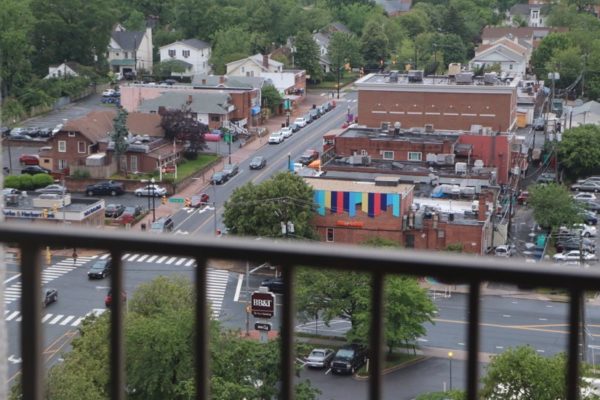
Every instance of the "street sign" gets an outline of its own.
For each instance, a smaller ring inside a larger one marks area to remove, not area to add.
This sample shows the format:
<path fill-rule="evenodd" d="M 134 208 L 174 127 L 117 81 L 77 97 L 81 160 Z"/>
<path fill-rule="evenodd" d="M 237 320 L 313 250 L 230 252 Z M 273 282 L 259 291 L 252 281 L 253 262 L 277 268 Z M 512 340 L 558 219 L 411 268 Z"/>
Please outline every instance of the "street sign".
<path fill-rule="evenodd" d="M 184 203 L 184 199 L 183 198 L 179 198 L 171 197 L 170 199 L 169 197 L 169 202 L 174 203 Z"/>
<path fill-rule="evenodd" d="M 271 318 L 274 316 L 275 308 L 275 297 L 273 293 L 269 292 L 253 292 L 251 298 L 251 312 L 253 316 L 263 318 Z"/>
<path fill-rule="evenodd" d="M 269 323 L 255 323 L 255 329 L 259 331 L 267 331 L 267 332 L 271 330 L 271 324 Z"/>

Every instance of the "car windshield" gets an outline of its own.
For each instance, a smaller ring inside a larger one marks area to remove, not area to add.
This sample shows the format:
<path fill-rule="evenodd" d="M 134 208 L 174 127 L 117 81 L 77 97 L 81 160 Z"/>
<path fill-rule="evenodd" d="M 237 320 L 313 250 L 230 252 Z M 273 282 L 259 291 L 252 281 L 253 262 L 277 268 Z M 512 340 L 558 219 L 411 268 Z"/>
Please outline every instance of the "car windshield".
<path fill-rule="evenodd" d="M 351 359 L 354 355 L 354 351 L 353 350 L 345 349 L 341 349 L 337 351 L 336 358 L 341 359 L 347 360 Z"/>
<path fill-rule="evenodd" d="M 217 178 L 217 179 L 221 177 L 223 174 L 222 172 L 218 172 L 214 174 L 213 177 L 213 178 Z"/>
<path fill-rule="evenodd" d="M 162 231 L 164 223 L 162 221 L 159 221 L 152 223 L 151 228 L 153 230 L 157 230 Z"/>
<path fill-rule="evenodd" d="M 92 266 L 91 269 L 93 271 L 103 270 L 105 267 L 107 262 L 105 260 L 95 262 Z"/>
<path fill-rule="evenodd" d="M 323 358 L 325 356 L 325 352 L 323 351 L 319 351 L 315 350 L 311 352 L 310 357 L 321 358 Z"/>

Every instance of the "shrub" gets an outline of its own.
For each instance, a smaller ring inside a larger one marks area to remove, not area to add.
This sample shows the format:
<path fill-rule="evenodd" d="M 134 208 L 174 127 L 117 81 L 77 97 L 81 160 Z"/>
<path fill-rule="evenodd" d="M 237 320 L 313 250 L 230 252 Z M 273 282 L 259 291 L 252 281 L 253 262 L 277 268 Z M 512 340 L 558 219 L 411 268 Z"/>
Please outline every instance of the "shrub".
<path fill-rule="evenodd" d="M 77 169 L 79 170 L 74 170 L 71 176 L 76 179 L 86 179 L 91 177 L 90 172 L 87 170 L 81 170 Z"/>
<path fill-rule="evenodd" d="M 33 177 L 29 175 L 23 175 L 19 176 L 19 188 L 17 189 L 24 190 L 30 190 L 34 188 L 33 181 Z"/>
<path fill-rule="evenodd" d="M 35 189 L 36 188 L 44 187 L 53 183 L 54 182 L 53 178 L 49 174 L 41 173 L 42 174 L 37 174 L 33 175 L 32 179 L 32 183 Z"/>
<path fill-rule="evenodd" d="M 11 188 L 20 189 L 20 176 L 11 175 L 4 178 L 4 188 Z"/>

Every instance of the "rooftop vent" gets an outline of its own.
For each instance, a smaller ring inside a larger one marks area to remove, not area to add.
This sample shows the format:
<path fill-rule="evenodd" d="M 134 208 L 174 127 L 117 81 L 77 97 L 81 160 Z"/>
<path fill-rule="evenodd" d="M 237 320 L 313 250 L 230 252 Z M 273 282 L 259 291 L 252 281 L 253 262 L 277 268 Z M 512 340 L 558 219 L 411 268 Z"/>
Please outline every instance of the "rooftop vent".
<path fill-rule="evenodd" d="M 485 84 L 488 85 L 492 85 L 496 84 L 498 79 L 497 76 L 496 72 L 492 72 L 488 73 L 485 73 L 483 79 Z"/>
<path fill-rule="evenodd" d="M 473 72 L 461 72 L 457 74 L 456 73 L 455 78 L 456 84 L 469 84 L 473 83 Z"/>
<path fill-rule="evenodd" d="M 425 127 L 425 132 L 428 133 L 434 133 L 434 125 L 432 124 L 425 124 L 424 129 Z"/>
<path fill-rule="evenodd" d="M 389 82 L 397 83 L 398 81 L 398 71 L 391 71 L 389 77 Z"/>
<path fill-rule="evenodd" d="M 422 70 L 412 70 L 408 72 L 408 81 L 411 82 L 421 82 L 423 81 L 424 71 Z"/>
<path fill-rule="evenodd" d="M 461 63 L 450 63 L 448 67 L 448 76 L 452 76 L 451 77 L 455 76 L 460 73 L 461 69 Z"/>

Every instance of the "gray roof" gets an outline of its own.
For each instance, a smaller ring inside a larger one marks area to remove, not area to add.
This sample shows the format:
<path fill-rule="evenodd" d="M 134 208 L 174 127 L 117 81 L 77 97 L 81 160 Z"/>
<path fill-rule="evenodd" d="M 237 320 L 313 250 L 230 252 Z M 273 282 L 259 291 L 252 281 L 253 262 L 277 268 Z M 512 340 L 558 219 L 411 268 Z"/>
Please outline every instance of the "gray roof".
<path fill-rule="evenodd" d="M 170 91 L 162 93 L 158 98 L 143 101 L 139 108 L 139 112 L 157 112 L 160 106 L 169 109 L 180 109 L 183 105 L 187 103 L 190 97 L 192 101 L 189 105 L 191 111 L 200 114 L 219 114 L 223 115 L 228 114 L 227 108 L 230 104 L 230 97 L 228 93 L 206 92 L 199 93 L 195 92 L 189 92 Z"/>
<path fill-rule="evenodd" d="M 318 32 L 314 34 L 313 35 L 313 39 L 320 45 L 322 45 L 327 48 L 330 40 L 330 35 L 327 33 Z"/>
<path fill-rule="evenodd" d="M 395 0 L 375 0 L 376 4 L 381 6 L 389 14 L 394 14 L 402 12 L 407 12 L 411 9 L 412 1 Z"/>
<path fill-rule="evenodd" d="M 199 49 L 210 48 L 211 46 L 210 44 L 204 41 L 197 39 L 192 39 L 194 38 L 190 39 L 182 40 L 181 43 L 183 43 L 189 46 Z"/>
<path fill-rule="evenodd" d="M 515 15 L 520 15 L 528 17 L 530 12 L 530 4 L 525 4 L 520 3 L 513 5 L 510 9 L 510 14 L 514 16 Z"/>
<path fill-rule="evenodd" d="M 595 101 L 589 101 L 580 106 L 573 107 L 572 111 L 572 115 L 576 115 L 581 114 L 588 113 L 600 115 L 600 103 L 599 103 Z"/>
<path fill-rule="evenodd" d="M 231 76 L 225 76 L 225 82 L 221 85 L 220 80 L 222 76 L 208 75 L 194 75 L 192 82 L 193 87 L 220 87 L 232 89 L 261 89 L 268 80 L 262 77 Z M 204 79 L 206 83 L 202 83 Z"/>
<path fill-rule="evenodd" d="M 118 43 L 121 49 L 130 51 L 138 49 L 140 45 L 145 32 L 141 31 L 113 31 L 111 34 L 112 38 Z"/>
<path fill-rule="evenodd" d="M 350 29 L 340 22 L 334 22 L 329 25 L 329 30 L 335 32 L 351 33 Z"/>

